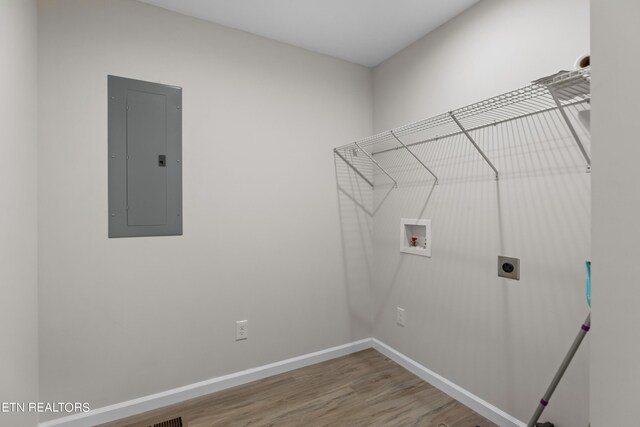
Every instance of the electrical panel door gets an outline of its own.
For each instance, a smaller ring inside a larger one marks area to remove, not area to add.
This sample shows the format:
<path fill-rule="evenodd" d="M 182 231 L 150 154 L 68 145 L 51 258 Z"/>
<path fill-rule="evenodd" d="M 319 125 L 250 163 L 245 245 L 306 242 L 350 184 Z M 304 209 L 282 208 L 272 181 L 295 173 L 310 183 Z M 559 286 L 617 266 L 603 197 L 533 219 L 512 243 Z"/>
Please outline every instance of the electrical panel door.
<path fill-rule="evenodd" d="M 181 134 L 181 88 L 155 83 L 112 76 L 108 76 L 108 133 L 109 179 L 109 237 L 124 237 L 182 235 Z"/>

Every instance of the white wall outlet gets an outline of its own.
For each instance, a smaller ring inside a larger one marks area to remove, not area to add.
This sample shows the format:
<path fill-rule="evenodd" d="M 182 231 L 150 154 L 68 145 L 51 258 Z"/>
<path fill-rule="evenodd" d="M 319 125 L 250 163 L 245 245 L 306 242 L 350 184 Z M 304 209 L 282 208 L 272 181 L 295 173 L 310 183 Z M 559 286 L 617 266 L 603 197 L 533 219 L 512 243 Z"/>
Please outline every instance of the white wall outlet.
<path fill-rule="evenodd" d="M 236 321 L 236 341 L 242 340 L 246 340 L 248 337 L 248 320 L 239 320 L 241 321 Z"/>
<path fill-rule="evenodd" d="M 405 326 L 405 311 L 403 308 L 397 307 L 397 314 L 396 323 L 400 326 Z"/>

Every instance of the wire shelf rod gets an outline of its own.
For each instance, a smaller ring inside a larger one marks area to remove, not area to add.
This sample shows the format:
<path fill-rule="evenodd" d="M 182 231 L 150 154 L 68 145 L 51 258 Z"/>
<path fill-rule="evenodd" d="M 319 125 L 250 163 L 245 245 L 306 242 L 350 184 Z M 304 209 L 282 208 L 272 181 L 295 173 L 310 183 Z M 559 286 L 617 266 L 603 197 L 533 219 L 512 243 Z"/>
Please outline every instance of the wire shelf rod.
<path fill-rule="evenodd" d="M 350 162 L 342 155 L 340 153 L 337 149 L 334 149 L 334 153 L 339 157 L 352 169 L 366 182 L 373 188 L 374 186 L 373 182 L 372 182 L 363 174 Z"/>
<path fill-rule="evenodd" d="M 438 177 L 436 175 L 417 155 L 398 138 L 393 131 L 390 131 L 391 135 L 417 160 L 435 179 L 435 184 L 437 185 L 439 181 Z"/>
<path fill-rule="evenodd" d="M 480 154 L 493 170 L 495 172 L 496 180 L 500 179 L 499 178 L 499 172 L 493 164 L 488 158 L 468 132 L 458 120 L 453 112 L 449 112 L 452 119 L 460 128 L 462 132 L 466 137 L 473 145 Z"/>
<path fill-rule="evenodd" d="M 574 127 L 564 109 L 554 90 L 554 89 L 549 88 L 550 93 L 558 107 L 558 111 L 559 111 L 566 124 L 576 143 L 587 164 L 587 170 L 589 171 L 591 168 L 591 161 L 590 157 L 587 153 L 584 146 L 581 141 Z"/>
<path fill-rule="evenodd" d="M 397 188 L 398 184 L 396 180 L 375 160 L 371 155 L 358 144 L 358 142 L 354 142 L 355 145 L 373 162 L 388 178 L 392 180 L 394 184 L 394 188 Z"/>

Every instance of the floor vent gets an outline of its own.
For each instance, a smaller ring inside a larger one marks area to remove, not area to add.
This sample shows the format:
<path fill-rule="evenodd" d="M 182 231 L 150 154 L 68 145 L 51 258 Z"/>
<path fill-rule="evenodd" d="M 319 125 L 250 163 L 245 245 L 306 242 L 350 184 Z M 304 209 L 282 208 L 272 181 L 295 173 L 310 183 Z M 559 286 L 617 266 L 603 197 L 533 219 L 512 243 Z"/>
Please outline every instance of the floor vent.
<path fill-rule="evenodd" d="M 157 423 L 152 426 L 148 426 L 151 427 L 183 427 L 182 419 L 183 418 L 180 417 L 165 421 L 164 421 Z"/>

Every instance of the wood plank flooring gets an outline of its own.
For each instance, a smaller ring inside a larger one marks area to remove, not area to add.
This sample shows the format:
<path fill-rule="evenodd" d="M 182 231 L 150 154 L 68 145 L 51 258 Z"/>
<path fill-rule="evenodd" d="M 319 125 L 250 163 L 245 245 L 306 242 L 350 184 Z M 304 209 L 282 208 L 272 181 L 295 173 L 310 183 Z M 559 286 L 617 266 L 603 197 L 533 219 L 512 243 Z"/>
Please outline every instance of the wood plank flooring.
<path fill-rule="evenodd" d="M 161 421 L 181 416 L 185 427 L 239 426 L 262 427 L 269 426 L 304 427 L 345 426 L 353 427 L 368 426 L 413 426 L 436 427 L 442 423 L 449 427 L 493 427 L 497 426 L 417 377 L 373 349 L 363 351 L 247 384 L 143 414 L 106 424 L 100 427 L 147 427 Z"/>

